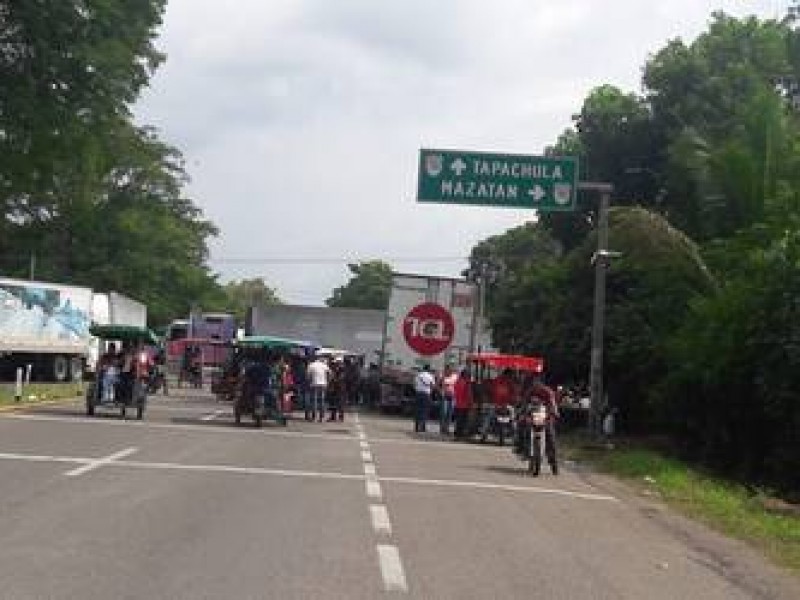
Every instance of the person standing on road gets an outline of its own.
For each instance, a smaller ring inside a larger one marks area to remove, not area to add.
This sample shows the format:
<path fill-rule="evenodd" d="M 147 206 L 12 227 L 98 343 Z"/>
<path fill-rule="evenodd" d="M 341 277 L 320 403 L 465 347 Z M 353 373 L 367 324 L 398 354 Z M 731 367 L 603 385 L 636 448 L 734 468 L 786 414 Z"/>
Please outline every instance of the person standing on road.
<path fill-rule="evenodd" d="M 445 366 L 441 382 L 442 399 L 440 411 L 440 431 L 442 435 L 449 435 L 451 422 L 453 417 L 455 385 L 458 379 L 458 374 L 450 365 Z"/>
<path fill-rule="evenodd" d="M 430 404 L 432 395 L 436 382 L 429 365 L 425 365 L 421 371 L 415 376 L 414 385 L 416 397 L 416 407 L 415 432 L 425 432 L 427 423 Z"/>
<path fill-rule="evenodd" d="M 328 388 L 328 393 L 330 408 L 330 415 L 328 421 L 331 422 L 338 420 L 343 422 L 344 412 L 344 406 L 347 396 L 346 368 L 342 358 L 336 358 L 331 365 L 331 373 L 330 382 Z"/>
<path fill-rule="evenodd" d="M 457 439 L 463 439 L 466 435 L 466 430 L 468 414 L 472 404 L 472 396 L 470 375 L 468 369 L 464 368 L 458 377 L 453 387 L 454 403 L 454 414 L 455 424 L 454 437 Z"/>
<path fill-rule="evenodd" d="M 310 385 L 309 403 L 306 407 L 306 418 L 312 422 L 317 418 L 319 422 L 322 422 L 324 417 L 328 385 L 330 378 L 330 369 L 326 363 L 317 355 L 314 360 L 310 363 L 307 369 L 308 381 Z"/>

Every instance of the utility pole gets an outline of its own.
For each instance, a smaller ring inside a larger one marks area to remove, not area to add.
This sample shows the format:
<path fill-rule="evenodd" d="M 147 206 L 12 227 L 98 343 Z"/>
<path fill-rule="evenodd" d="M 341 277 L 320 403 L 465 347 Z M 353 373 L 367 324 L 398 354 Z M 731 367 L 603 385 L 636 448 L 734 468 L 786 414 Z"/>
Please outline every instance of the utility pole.
<path fill-rule="evenodd" d="M 594 183 L 589 182 L 580 184 L 579 188 L 584 191 L 592 191 L 600 193 L 597 228 L 597 249 L 593 258 L 595 273 L 594 298 L 591 349 L 590 382 L 591 404 L 589 426 L 592 434 L 600 434 L 602 425 L 601 416 L 604 408 L 603 391 L 604 338 L 606 285 L 606 272 L 609 260 L 616 254 L 608 251 L 608 216 L 613 185 L 608 183 Z"/>

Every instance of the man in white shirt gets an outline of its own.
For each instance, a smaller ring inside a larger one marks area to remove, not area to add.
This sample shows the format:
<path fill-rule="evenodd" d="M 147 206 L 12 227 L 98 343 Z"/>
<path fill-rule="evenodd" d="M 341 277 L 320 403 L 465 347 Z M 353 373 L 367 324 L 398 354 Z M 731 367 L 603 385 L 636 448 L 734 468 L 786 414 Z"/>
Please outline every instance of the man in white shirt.
<path fill-rule="evenodd" d="M 326 406 L 326 398 L 328 385 L 330 378 L 330 367 L 319 357 L 315 357 L 314 361 L 309 364 L 307 369 L 308 381 L 310 388 L 309 406 L 306 407 L 306 415 L 312 422 L 317 416 L 319 422 L 323 422 Z"/>
<path fill-rule="evenodd" d="M 429 365 L 425 365 L 422 370 L 415 376 L 414 385 L 416 396 L 416 405 L 415 432 L 425 432 L 431 400 L 432 393 L 436 382 Z"/>

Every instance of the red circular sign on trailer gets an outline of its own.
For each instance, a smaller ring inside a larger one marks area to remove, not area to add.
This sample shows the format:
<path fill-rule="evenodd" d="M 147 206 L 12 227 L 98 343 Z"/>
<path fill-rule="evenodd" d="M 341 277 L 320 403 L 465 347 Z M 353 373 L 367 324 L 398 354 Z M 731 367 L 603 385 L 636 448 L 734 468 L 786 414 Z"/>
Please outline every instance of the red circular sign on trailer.
<path fill-rule="evenodd" d="M 415 306 L 408 314 L 403 321 L 403 334 L 408 345 L 417 353 L 424 356 L 433 356 L 446 350 L 452 343 L 455 331 L 455 325 L 454 320 L 450 312 L 439 304 L 431 303 L 426 303 Z"/>

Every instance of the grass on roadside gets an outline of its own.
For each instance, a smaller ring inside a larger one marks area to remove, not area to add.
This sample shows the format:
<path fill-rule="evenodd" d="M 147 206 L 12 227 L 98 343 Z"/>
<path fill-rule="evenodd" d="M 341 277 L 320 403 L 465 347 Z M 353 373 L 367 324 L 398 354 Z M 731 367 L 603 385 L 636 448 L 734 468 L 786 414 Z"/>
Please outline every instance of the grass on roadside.
<path fill-rule="evenodd" d="M 741 485 L 705 474 L 700 470 L 657 450 L 629 444 L 618 445 L 612 449 L 588 449 L 580 440 L 572 439 L 565 447 L 567 458 L 590 464 L 599 470 L 635 483 L 638 487 L 655 492 L 668 504 L 684 514 L 701 521 L 729 536 L 749 542 L 761 549 L 774 561 L 800 573 L 800 510 L 762 492 L 755 493 Z M 774 508 L 768 510 L 767 505 L 785 508 L 785 514 L 776 513 Z"/>
<path fill-rule="evenodd" d="M 22 398 L 20 402 L 15 401 L 15 384 L 0 384 L 0 406 L 31 404 L 32 403 L 62 399 L 78 398 L 82 393 L 81 389 L 77 383 L 72 382 L 70 383 L 55 384 L 41 383 L 32 383 L 24 386 Z"/>

